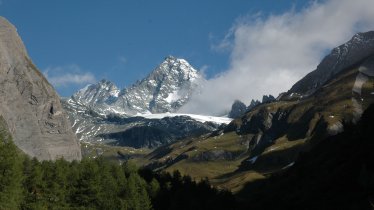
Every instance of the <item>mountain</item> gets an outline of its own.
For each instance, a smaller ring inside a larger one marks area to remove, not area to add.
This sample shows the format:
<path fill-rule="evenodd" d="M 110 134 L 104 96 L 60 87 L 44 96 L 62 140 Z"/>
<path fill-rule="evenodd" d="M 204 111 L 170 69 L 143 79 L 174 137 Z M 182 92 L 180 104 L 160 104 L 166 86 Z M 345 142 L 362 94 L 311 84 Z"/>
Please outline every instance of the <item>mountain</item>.
<path fill-rule="evenodd" d="M 95 143 L 102 143 L 121 146 L 128 146 L 138 148 L 143 147 L 147 147 L 151 148 L 170 143 L 183 138 L 196 136 L 212 132 L 219 128 L 219 124 L 231 122 L 229 118 L 212 117 L 206 116 L 164 113 L 165 114 L 151 114 L 135 116 L 126 116 L 114 113 L 106 115 L 99 114 L 89 107 L 77 103 L 71 99 L 62 99 L 62 104 L 67 113 L 72 125 L 72 127 L 80 141 Z"/>
<path fill-rule="evenodd" d="M 270 95 L 266 96 L 268 95 L 264 95 L 262 99 L 262 103 L 268 103 L 272 102 L 276 100 L 274 97 L 275 96 Z"/>
<path fill-rule="evenodd" d="M 330 79 L 336 76 L 341 71 L 351 67 L 373 55 L 374 51 L 374 31 L 370 31 L 365 33 L 359 33 L 353 36 L 351 40 L 344 44 L 338 47 L 334 48 L 330 54 L 326 56 L 318 66 L 316 70 L 311 72 L 298 82 L 288 91 L 287 95 L 289 98 L 291 94 L 305 96 L 309 95 L 319 89 L 323 85 Z"/>
<path fill-rule="evenodd" d="M 228 115 L 231 118 L 237 118 L 241 116 L 246 112 L 247 108 L 245 104 L 239 100 L 235 100 L 233 104 L 232 105 L 231 110 Z"/>
<path fill-rule="evenodd" d="M 258 100 L 253 100 L 253 98 L 247 108 L 247 111 L 250 111 L 251 110 L 258 105 L 259 105 L 262 103 Z"/>
<path fill-rule="evenodd" d="M 310 149 L 326 136 L 334 135 L 343 131 L 343 122 L 355 122 L 360 118 L 362 113 L 374 100 L 374 32 L 358 33 L 345 44 L 333 49 L 331 53 L 325 57 L 317 68 L 298 82 L 284 95 L 275 101 L 255 107 L 241 118 L 232 122 L 226 127 L 225 132 L 235 131 L 238 135 L 247 136 L 250 140 L 249 158 L 242 162 L 241 169 L 245 170 L 252 169 L 259 170 L 263 167 L 278 169 L 292 163 L 301 151 Z"/>
<path fill-rule="evenodd" d="M 79 143 L 76 138 L 66 117 L 65 112 L 62 108 L 59 97 L 53 88 L 32 62 L 14 26 L 9 23 L 5 18 L 0 17 L 0 117 L 3 123 L 1 123 L 2 130 L 7 130 L 12 138 L 17 147 L 30 156 L 35 157 L 41 160 L 48 160 L 63 157 L 68 160 L 81 159 L 81 152 Z"/>
<path fill-rule="evenodd" d="M 189 64 L 186 60 L 169 56 L 146 77 L 128 88 L 120 90 L 112 83 L 106 80 L 102 80 L 96 84 L 89 85 L 75 93 L 72 97 L 68 98 L 62 99 L 62 103 L 69 116 L 73 129 L 80 140 L 86 142 L 97 142 L 120 146 L 128 146 L 138 148 L 146 147 L 153 148 L 179 140 L 188 137 L 194 137 L 212 132 L 219 128 L 219 124 L 231 122 L 229 118 L 225 118 L 195 115 L 181 114 L 175 113 L 180 107 L 187 103 L 191 95 L 200 88 L 201 84 L 204 80 L 203 76 Z"/>
<path fill-rule="evenodd" d="M 96 84 L 90 85 L 80 90 L 72 96 L 72 102 L 80 104 L 89 107 L 99 114 L 103 114 L 118 113 L 122 115 L 133 116 L 138 114 L 153 113 L 175 112 L 188 101 L 193 92 L 198 88 L 203 81 L 203 76 L 185 60 L 169 56 L 145 78 L 137 82 L 133 85 L 120 91 L 113 83 L 103 80 Z"/>
<path fill-rule="evenodd" d="M 332 50 L 331 54 L 326 56 L 318 67 L 294 85 L 288 92 L 281 95 L 275 99 L 269 96 L 264 97 L 265 103 L 252 102 L 253 106 L 242 115 L 232 121 L 226 126 L 210 134 L 196 138 L 178 141 L 161 147 L 149 154 L 142 157 L 142 163 L 155 170 L 162 170 L 169 171 L 178 170 L 183 174 L 189 174 L 197 179 L 206 177 L 210 178 L 213 184 L 220 187 L 238 191 L 242 188 L 244 183 L 268 178 L 272 174 L 280 172 L 293 166 L 301 154 L 312 150 L 326 138 L 344 131 L 344 124 L 355 123 L 359 120 L 364 110 L 374 103 L 374 40 L 372 36 L 373 32 L 358 33 L 347 43 Z M 324 67 L 330 58 L 336 58 L 334 66 Z M 311 74 L 316 82 L 311 85 L 309 78 Z M 341 55 L 337 56 L 338 48 Z"/>
<path fill-rule="evenodd" d="M 306 209 L 348 209 L 373 209 L 374 195 L 374 154 L 373 156 L 374 143 L 373 139 L 374 133 L 374 103 L 363 113 L 362 118 L 356 125 L 349 123 L 344 125 L 344 132 L 328 138 L 320 142 L 313 148 L 309 151 L 303 153 L 295 162 L 293 166 L 279 173 L 274 174 L 268 179 L 253 182 L 249 184 L 239 193 L 242 209 Z"/>
<path fill-rule="evenodd" d="M 273 102 L 276 100 L 272 95 L 263 95 L 262 100 L 262 102 L 261 102 L 257 100 L 256 101 L 252 99 L 249 106 L 248 107 L 242 102 L 238 100 L 235 100 L 228 115 L 231 118 L 238 118 L 244 115 L 244 114 L 252 109 L 257 106 L 261 104 Z"/>
<path fill-rule="evenodd" d="M 112 82 L 105 80 L 101 80 L 99 83 L 95 84 L 88 85 L 84 88 L 76 92 L 72 97 L 75 103 L 76 103 L 89 107 L 93 108 L 98 111 L 103 110 L 103 113 L 110 110 L 108 106 L 110 103 L 115 101 L 118 97 L 120 91 Z"/>

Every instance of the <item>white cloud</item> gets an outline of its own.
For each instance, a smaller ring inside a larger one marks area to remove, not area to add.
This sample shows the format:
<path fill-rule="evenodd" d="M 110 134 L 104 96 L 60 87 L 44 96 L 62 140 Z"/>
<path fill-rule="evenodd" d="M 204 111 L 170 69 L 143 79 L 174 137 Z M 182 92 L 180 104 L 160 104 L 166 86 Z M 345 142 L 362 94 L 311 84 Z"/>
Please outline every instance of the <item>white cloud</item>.
<path fill-rule="evenodd" d="M 208 65 L 202 65 L 199 69 L 200 72 L 205 78 L 207 70 L 211 67 Z"/>
<path fill-rule="evenodd" d="M 67 87 L 71 85 L 82 85 L 90 83 L 95 83 L 96 81 L 95 76 L 90 72 L 83 72 L 79 66 L 75 65 L 67 65 L 69 66 L 55 67 L 49 67 L 43 71 L 43 73 L 49 82 L 55 87 Z"/>
<path fill-rule="evenodd" d="M 329 0 L 327 1 L 314 1 L 300 11 L 291 10 L 283 14 L 264 17 L 260 15 L 251 16 L 239 19 L 229 31 L 228 34 L 217 48 L 224 48 L 231 45 L 230 68 L 223 73 L 208 81 L 200 94 L 193 97 L 190 103 L 183 107 L 181 112 L 212 114 L 219 114 L 230 108 L 235 99 L 239 99 L 248 104 L 251 99 L 259 99 L 265 94 L 271 94 L 276 96 L 281 92 L 287 91 L 293 84 L 315 68 L 327 51 L 349 40 L 356 32 L 374 30 L 374 0 Z"/>

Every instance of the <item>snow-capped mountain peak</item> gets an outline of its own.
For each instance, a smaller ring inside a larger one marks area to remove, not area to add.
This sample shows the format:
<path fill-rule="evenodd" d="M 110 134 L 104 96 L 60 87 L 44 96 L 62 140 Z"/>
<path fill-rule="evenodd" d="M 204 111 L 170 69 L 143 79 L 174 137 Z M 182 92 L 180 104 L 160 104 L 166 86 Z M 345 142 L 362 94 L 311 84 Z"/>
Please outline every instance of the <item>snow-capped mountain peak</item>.
<path fill-rule="evenodd" d="M 193 92 L 199 87 L 204 78 L 195 68 L 184 59 L 169 56 L 145 78 L 137 82 L 131 86 L 120 91 L 111 81 L 103 80 L 96 84 L 89 85 L 75 93 L 71 98 L 76 102 L 82 105 L 88 106 L 96 112 L 102 114 L 118 113 L 126 115 L 131 115 L 151 113 L 156 113 L 175 112 L 188 101 Z"/>
<path fill-rule="evenodd" d="M 176 58 L 172 56 L 169 56 L 145 78 L 124 91 L 120 96 L 116 104 L 119 106 L 124 105 L 124 111 L 131 114 L 144 113 L 155 113 L 174 112 L 178 110 L 181 106 L 185 104 L 203 79 L 202 75 L 184 59 Z"/>
<path fill-rule="evenodd" d="M 195 68 L 185 60 L 184 59 L 176 58 L 172 56 L 169 56 L 165 58 L 165 59 L 155 70 L 148 75 L 149 76 L 143 80 L 147 80 L 150 81 L 153 79 L 160 80 L 176 80 L 176 79 L 184 81 L 193 81 L 193 80 L 201 78 L 201 76 Z"/>

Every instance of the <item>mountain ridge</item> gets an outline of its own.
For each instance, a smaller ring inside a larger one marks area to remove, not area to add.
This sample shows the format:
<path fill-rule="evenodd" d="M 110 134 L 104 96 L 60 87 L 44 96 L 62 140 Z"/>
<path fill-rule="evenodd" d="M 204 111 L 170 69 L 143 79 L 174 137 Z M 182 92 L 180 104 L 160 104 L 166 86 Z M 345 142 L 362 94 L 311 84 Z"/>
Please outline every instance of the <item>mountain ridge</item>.
<path fill-rule="evenodd" d="M 366 58 L 374 53 L 374 31 L 367 31 L 369 32 L 358 33 L 353 36 L 349 41 L 333 49 L 330 54 L 326 55 L 318 66 L 316 70 L 311 72 L 292 86 L 290 90 L 287 93 L 287 97 L 293 97 L 289 94 L 296 94 L 305 96 L 309 95 L 324 84 L 327 80 L 336 74 L 345 69 L 350 67 L 361 60 Z M 324 77 L 327 73 L 328 77 Z"/>
<path fill-rule="evenodd" d="M 102 80 L 98 83 L 89 85 L 73 94 L 71 98 L 78 103 L 90 107 L 98 113 L 105 115 L 111 113 L 115 113 L 123 115 L 132 116 L 139 114 L 156 113 L 175 112 L 188 101 L 193 93 L 204 79 L 202 75 L 185 60 L 171 56 L 167 56 L 164 61 L 144 78 L 128 87 L 121 90 L 116 87 L 112 82 L 106 80 Z"/>

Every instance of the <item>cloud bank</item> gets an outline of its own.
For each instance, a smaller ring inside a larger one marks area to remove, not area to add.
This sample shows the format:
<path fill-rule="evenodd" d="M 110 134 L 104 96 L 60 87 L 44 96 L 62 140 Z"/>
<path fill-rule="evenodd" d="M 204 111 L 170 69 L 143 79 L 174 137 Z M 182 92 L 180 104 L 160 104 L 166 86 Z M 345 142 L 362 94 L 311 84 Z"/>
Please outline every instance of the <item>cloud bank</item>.
<path fill-rule="evenodd" d="M 231 53 L 230 58 L 230 68 L 223 73 L 209 80 L 204 86 L 200 93 L 193 96 L 190 102 L 182 108 L 179 112 L 219 115 L 228 110 L 235 99 L 239 99 L 248 104 L 251 99 L 261 99 L 264 94 L 271 94 L 276 96 L 280 93 L 288 90 L 293 84 L 315 68 L 324 56 L 333 48 L 348 41 L 356 32 L 374 30 L 374 0 L 329 0 L 327 1 L 313 1 L 306 7 L 298 11 L 291 9 L 283 14 L 264 16 L 259 15 L 241 18 L 236 22 L 222 42 L 215 48 L 229 48 Z"/>
<path fill-rule="evenodd" d="M 89 83 L 93 83 L 97 82 L 95 77 L 92 73 L 88 72 L 83 72 L 78 65 L 69 65 L 69 66 L 57 67 L 49 67 L 43 71 L 43 73 L 48 80 L 53 86 L 57 88 L 64 87 L 68 87 L 71 85 L 84 85 Z"/>

